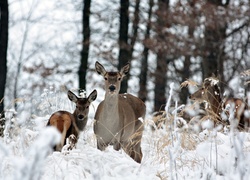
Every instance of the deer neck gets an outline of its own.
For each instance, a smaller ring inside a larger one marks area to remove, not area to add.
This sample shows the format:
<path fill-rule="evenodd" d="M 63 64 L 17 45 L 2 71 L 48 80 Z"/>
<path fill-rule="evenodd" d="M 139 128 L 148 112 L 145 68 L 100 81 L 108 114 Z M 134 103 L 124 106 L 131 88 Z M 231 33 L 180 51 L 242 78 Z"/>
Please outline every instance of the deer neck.
<path fill-rule="evenodd" d="M 119 97 L 118 93 L 117 95 L 115 94 L 111 95 L 107 93 L 106 93 L 103 106 L 104 106 L 103 109 L 103 115 L 102 113 L 103 119 L 105 119 L 107 121 L 113 121 L 114 119 L 118 119 L 119 117 L 119 115 L 118 102 Z"/>
<path fill-rule="evenodd" d="M 107 106 L 110 110 L 110 108 L 114 108 L 114 109 L 118 107 L 119 94 L 114 94 L 112 95 L 108 93 L 106 93 L 105 98 L 105 102 L 104 100 L 105 104 L 104 102 L 105 106 Z"/>

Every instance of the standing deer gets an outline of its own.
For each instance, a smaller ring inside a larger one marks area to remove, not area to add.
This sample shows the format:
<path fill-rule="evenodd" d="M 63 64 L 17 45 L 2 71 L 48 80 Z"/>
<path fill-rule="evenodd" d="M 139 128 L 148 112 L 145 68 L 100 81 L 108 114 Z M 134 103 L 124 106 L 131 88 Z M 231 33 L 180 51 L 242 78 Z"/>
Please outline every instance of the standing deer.
<path fill-rule="evenodd" d="M 74 146 L 78 138 L 80 131 L 83 131 L 87 123 L 90 103 L 96 99 L 97 95 L 97 91 L 95 90 L 86 98 L 78 98 L 75 94 L 70 91 L 68 91 L 68 96 L 69 100 L 75 103 L 76 107 L 73 113 L 73 114 L 67 111 L 58 111 L 52 114 L 47 124 L 48 127 L 50 125 L 56 127 L 62 135 L 61 134 L 61 139 L 59 144 L 55 146 L 54 150 L 59 151 L 61 151 L 62 147 L 66 144 L 66 140 L 69 136 L 69 139 L 72 144 L 72 146 Z"/>
<path fill-rule="evenodd" d="M 119 94 L 121 82 L 124 77 L 129 72 L 130 64 L 125 65 L 119 72 L 107 72 L 103 66 L 99 62 L 95 62 L 95 67 L 98 74 L 102 75 L 105 81 L 105 99 L 100 103 L 98 107 L 95 115 L 94 132 L 96 136 L 97 140 L 97 147 L 99 150 L 103 150 L 109 145 L 113 145 L 114 150 L 120 150 L 121 147 L 129 156 L 137 162 L 140 163 L 142 158 L 141 144 L 141 140 L 144 127 L 140 119 L 145 117 L 146 107 L 142 100 L 130 94 Z"/>
<path fill-rule="evenodd" d="M 243 100 L 236 98 L 229 98 L 223 101 L 222 100 L 220 96 L 221 92 L 218 86 L 218 80 L 212 77 L 208 78 L 206 78 L 203 83 L 201 88 L 191 95 L 188 97 L 192 100 L 198 101 L 202 101 L 207 103 L 207 107 L 206 112 L 208 112 L 208 114 L 216 116 L 217 117 L 215 118 L 224 124 L 226 123 L 222 121 L 221 114 L 224 110 L 227 115 L 229 114 L 228 108 L 225 107 L 229 106 L 233 109 L 233 114 L 237 121 L 237 122 L 232 121 L 231 123 L 236 123 L 236 125 L 239 129 L 243 129 L 249 127 L 249 118 L 244 117 L 244 111 L 247 109 L 246 104 Z"/>

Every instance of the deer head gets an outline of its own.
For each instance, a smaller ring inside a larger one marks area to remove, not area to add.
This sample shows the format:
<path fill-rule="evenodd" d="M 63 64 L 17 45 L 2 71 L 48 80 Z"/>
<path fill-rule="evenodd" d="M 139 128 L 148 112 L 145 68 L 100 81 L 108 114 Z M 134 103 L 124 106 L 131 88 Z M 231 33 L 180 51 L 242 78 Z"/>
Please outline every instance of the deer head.
<path fill-rule="evenodd" d="M 106 93 L 108 92 L 110 94 L 119 94 L 121 82 L 126 75 L 127 75 L 129 71 L 130 65 L 129 63 L 123 67 L 120 71 L 121 72 L 107 72 L 103 66 L 98 62 L 95 63 L 96 70 L 98 74 L 102 75 L 105 81 L 105 87 Z"/>

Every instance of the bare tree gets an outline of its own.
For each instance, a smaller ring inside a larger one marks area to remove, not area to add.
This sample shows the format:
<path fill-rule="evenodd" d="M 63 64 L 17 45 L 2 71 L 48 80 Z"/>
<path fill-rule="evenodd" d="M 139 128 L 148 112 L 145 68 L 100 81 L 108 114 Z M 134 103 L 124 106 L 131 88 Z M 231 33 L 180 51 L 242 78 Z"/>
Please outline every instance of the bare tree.
<path fill-rule="evenodd" d="M 8 7 L 8 0 L 3 0 L 1 1 L 0 2 L 0 10 L 1 14 L 0 21 L 0 136 L 3 136 L 3 130 L 4 120 L 1 118 L 4 117 L 4 94 L 6 81 L 7 69 L 7 56 L 8 38 L 8 18 L 9 14 Z"/>
<path fill-rule="evenodd" d="M 90 12 L 91 0 L 84 0 L 83 3 L 84 3 L 83 14 L 82 22 L 83 34 L 83 44 L 81 54 L 81 58 L 79 70 L 78 75 L 79 73 L 79 88 L 82 89 L 86 90 L 86 74 L 88 67 L 89 48 L 90 44 L 90 23 L 89 25 L 90 17 Z"/>
<path fill-rule="evenodd" d="M 79 81 L 80 88 L 86 89 L 86 71 L 90 63 L 89 56 L 94 59 L 98 58 L 102 61 L 107 61 L 115 66 L 119 58 L 118 68 L 124 66 L 128 61 L 138 62 L 136 67 L 131 68 L 134 70 L 141 65 L 139 72 L 140 84 L 139 97 L 145 101 L 149 99 L 148 95 L 155 94 L 155 100 L 150 101 L 156 111 L 163 108 L 167 98 L 169 83 L 179 84 L 189 78 L 197 80 L 209 76 L 213 73 L 218 75 L 223 84 L 227 84 L 232 78 L 250 67 L 249 58 L 249 43 L 250 31 L 249 24 L 250 10 L 249 1 L 244 1 L 237 3 L 228 0 L 222 1 L 207 0 L 173 1 L 170 8 L 169 0 L 148 1 L 148 10 L 144 12 L 145 1 L 136 0 L 132 1 L 127 0 L 98 2 L 94 2 L 90 0 L 69 3 L 48 1 L 53 9 L 46 11 L 40 17 L 38 13 L 34 13 L 36 4 L 43 6 L 40 0 L 33 0 L 29 7 L 23 9 L 23 17 L 12 19 L 16 14 L 12 14 L 10 24 L 18 24 L 20 36 L 22 38 L 16 38 L 13 33 L 9 33 L 11 46 L 8 52 L 12 60 L 10 62 L 8 79 L 12 74 L 16 75 L 16 70 L 20 68 L 20 74 L 17 78 L 19 82 L 25 78 L 29 80 L 27 85 L 20 83 L 15 86 L 12 79 L 5 84 L 9 90 L 5 91 L 5 96 L 12 96 L 6 100 L 13 101 L 13 86 L 16 93 L 15 98 L 23 99 L 40 95 L 44 88 L 52 82 L 58 86 L 65 83 L 69 87 L 77 86 Z M 174 96 L 182 103 L 187 103 L 188 89 L 176 89 Z M 54 20 L 54 9 L 62 12 L 71 10 L 68 15 L 70 18 L 57 16 Z M 83 36 L 81 56 L 76 46 L 82 34 Z M 75 77 L 78 72 L 79 78 L 78 82 L 71 80 L 69 76 Z M 89 25 L 90 5 L 91 7 L 91 17 L 94 23 Z M 126 92 L 127 84 L 126 80 L 121 92 Z M 18 0 L 11 4 L 10 8 L 16 4 L 24 2 Z M 149 82 L 156 85 L 147 89 Z M 69 82 L 62 81 L 62 76 L 68 76 L 64 80 Z M 90 43 L 90 30 L 93 38 Z M 71 12 L 78 15 L 71 16 Z M 137 52 L 143 56 L 136 56 Z M 79 61 L 81 57 L 81 62 L 79 70 Z M 83 9 L 79 4 L 84 4 Z M 33 17 L 28 17 L 30 12 Z M 151 62 L 155 63 L 150 68 Z M 89 70 L 88 76 L 92 75 Z M 90 44 L 93 48 L 89 50 Z M 128 11 L 133 8 L 133 12 Z M 147 15 L 147 20 L 143 21 Z M 83 30 L 83 34 L 78 33 Z M 18 54 L 23 51 L 23 55 Z M 117 11 L 120 4 L 121 8 Z M 30 109 L 36 106 L 32 105 Z M 79 11 L 75 10 L 80 7 Z M 26 32 L 27 36 L 25 41 Z"/>
<path fill-rule="evenodd" d="M 167 52 L 164 56 L 167 60 L 167 70 L 164 71 L 168 74 L 166 79 L 179 83 L 187 79 L 199 75 L 200 80 L 213 75 L 213 74 L 219 77 L 222 84 L 222 91 L 231 79 L 249 66 L 247 59 L 249 56 L 249 48 L 246 48 L 249 43 L 249 6 L 245 3 L 239 4 L 237 5 L 228 1 L 207 1 L 195 0 L 186 2 L 179 1 L 172 5 L 170 11 L 165 11 L 170 14 L 162 21 L 161 26 L 157 26 L 158 21 L 154 23 L 159 29 L 155 28 L 155 33 L 160 32 L 166 32 L 161 38 L 157 38 L 158 42 L 154 42 L 151 49 L 159 56 L 159 53 L 154 49 L 161 50 L 165 47 Z M 179 98 L 181 103 L 187 103 L 188 89 L 184 88 L 179 91 Z M 159 70 L 164 67 L 164 63 L 161 67 L 157 65 L 156 76 Z M 156 14 L 159 18 L 159 13 L 157 10 Z M 172 56 L 172 59 L 167 58 Z M 161 77 L 159 76 L 156 81 Z M 159 57 L 157 61 L 159 62 Z"/>
<path fill-rule="evenodd" d="M 119 54 L 118 61 L 119 59 L 118 65 L 118 69 L 120 69 L 125 66 L 128 62 L 129 53 L 128 36 L 129 15 L 129 10 L 128 12 L 129 4 L 129 0 L 120 0 L 120 19 L 119 38 Z M 128 85 L 128 78 L 124 79 L 122 83 L 121 82 L 121 87 L 120 91 L 121 93 L 125 93 L 127 91 Z"/>
<path fill-rule="evenodd" d="M 137 39 L 139 24 L 140 20 L 139 16 L 140 12 L 140 0 L 135 0 L 135 6 L 133 16 L 132 25 L 132 29 L 131 36 L 130 34 L 128 45 L 129 43 L 129 56 L 127 57 L 127 61 L 131 62 L 133 58 L 134 47 Z"/>
<path fill-rule="evenodd" d="M 204 37 L 205 37 L 203 49 L 205 53 L 204 54 L 202 63 L 203 75 L 203 79 L 204 79 L 213 75 L 213 74 L 217 76 L 220 75 L 221 81 L 224 82 L 224 77 L 222 73 L 220 72 L 224 72 L 223 67 L 223 63 L 225 59 L 224 45 L 224 41 L 226 37 L 227 22 L 225 21 L 226 19 L 224 15 L 220 15 L 218 12 L 218 7 L 220 6 L 224 8 L 228 5 L 228 0 L 225 5 L 221 0 L 217 1 L 211 0 L 207 0 L 206 4 L 204 6 L 204 16 L 205 16 L 207 20 L 205 23 L 205 28 Z"/>
<path fill-rule="evenodd" d="M 80 53 L 76 47 L 79 41 L 81 20 L 81 16 L 74 16 L 79 14 L 83 11 L 76 11 L 73 3 L 69 4 L 61 1 L 46 1 L 50 4 L 49 9 L 44 9 L 44 3 L 38 0 L 33 0 L 27 4 L 26 2 L 17 0 L 9 5 L 10 10 L 17 9 L 24 13 L 12 13 L 10 16 L 10 27 L 9 40 L 10 45 L 8 53 L 11 60 L 9 62 L 9 73 L 8 73 L 6 86 L 7 90 L 6 93 L 7 99 L 5 105 L 12 108 L 15 102 L 17 112 L 18 115 L 24 112 L 27 116 L 33 113 L 42 112 L 38 108 L 38 97 L 47 90 L 52 91 L 62 91 L 66 88 L 73 88 L 78 86 L 78 82 L 74 81 L 73 78 L 77 73 L 79 66 Z M 58 12 L 68 14 L 65 16 L 58 16 Z"/>
<path fill-rule="evenodd" d="M 183 16 L 187 16 L 188 18 L 185 19 L 185 24 L 187 24 L 188 28 L 188 32 L 187 39 L 194 39 L 194 32 L 197 25 L 197 19 L 195 11 L 195 1 L 193 0 L 188 2 L 190 3 L 186 5 L 186 7 L 188 10 L 187 14 L 184 14 L 183 11 L 181 12 L 177 10 L 180 15 L 183 13 Z M 186 52 L 182 52 L 184 58 L 183 67 L 180 71 L 176 66 L 175 71 L 176 69 L 177 73 L 181 78 L 181 82 L 183 82 L 188 79 L 190 78 L 191 74 L 191 68 L 190 70 L 191 64 L 191 60 L 192 54 L 188 49 Z M 182 104 L 186 104 L 187 102 L 187 97 L 189 96 L 189 92 L 187 88 L 182 88 L 179 95 L 181 105 Z M 186 40 L 184 40 L 185 44 L 189 47 L 192 46 L 192 42 L 191 44 Z M 194 55 L 196 53 L 193 53 L 193 57 Z"/>
<path fill-rule="evenodd" d="M 148 14 L 147 25 L 144 40 L 143 45 L 144 43 L 144 49 L 142 55 L 141 64 L 139 80 L 139 85 L 140 87 L 139 92 L 138 94 L 140 99 L 141 99 L 145 102 L 147 99 L 147 93 L 148 95 L 147 86 L 147 82 L 148 76 L 147 78 L 148 70 L 148 62 L 149 48 L 147 44 L 147 40 L 148 41 L 150 37 L 151 25 L 152 10 L 154 3 L 154 1 L 153 0 L 149 0 L 149 7 Z"/>
<path fill-rule="evenodd" d="M 162 25 L 167 23 L 165 21 L 168 17 L 169 0 L 160 0 L 158 1 L 157 22 L 156 26 L 157 30 L 157 37 L 156 37 L 159 42 L 158 47 L 156 50 L 157 57 L 156 68 L 154 75 L 155 75 L 155 85 L 154 92 L 155 96 L 154 101 L 154 111 L 158 111 L 162 109 L 164 109 L 166 101 L 166 95 L 167 75 L 167 64 L 168 64 L 170 60 L 168 57 L 168 55 L 166 47 L 165 40 L 168 40 L 167 36 L 162 30 Z"/>
<path fill-rule="evenodd" d="M 21 46 L 19 55 L 18 59 L 17 66 L 16 74 L 14 78 L 14 100 L 17 100 L 18 98 L 18 94 L 19 88 L 18 90 L 18 85 L 20 78 L 20 74 L 23 67 L 24 59 L 24 53 L 26 46 L 30 28 L 30 23 L 29 23 L 31 19 L 32 15 L 34 11 L 34 9 L 33 9 L 36 3 L 33 1 L 32 0 L 32 5 L 29 10 L 26 19 L 25 24 L 24 33 L 21 39 Z M 15 110 L 17 110 L 17 105 L 15 102 Z"/>

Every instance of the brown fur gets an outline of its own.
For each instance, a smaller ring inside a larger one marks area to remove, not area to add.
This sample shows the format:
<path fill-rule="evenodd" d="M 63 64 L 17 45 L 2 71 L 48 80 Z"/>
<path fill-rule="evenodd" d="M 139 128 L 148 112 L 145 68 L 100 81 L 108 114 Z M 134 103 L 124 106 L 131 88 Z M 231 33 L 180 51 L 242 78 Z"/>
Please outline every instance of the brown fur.
<path fill-rule="evenodd" d="M 62 133 L 64 129 L 67 129 L 68 130 L 71 125 L 71 117 L 69 113 L 65 111 L 60 111 L 56 113 L 51 116 L 50 125 L 57 127 L 58 131 Z"/>
<path fill-rule="evenodd" d="M 249 121 L 250 123 L 250 118 L 245 117 L 244 112 L 244 111 L 248 110 L 248 107 L 246 102 L 241 99 L 237 98 L 227 98 L 223 104 L 223 108 L 227 110 L 225 110 L 227 115 L 229 116 L 230 110 L 232 107 L 233 109 L 234 116 L 238 122 L 237 123 L 238 129 L 242 130 L 244 129 L 248 130 L 248 129 L 250 126 Z M 230 109 L 226 109 L 227 105 L 230 105 Z"/>
<path fill-rule="evenodd" d="M 73 114 L 67 111 L 58 111 L 52 114 L 49 120 L 47 125 L 55 126 L 62 135 L 61 138 L 60 143 L 53 148 L 57 151 L 61 151 L 62 147 L 66 144 L 66 140 L 69 136 L 73 134 L 76 138 L 77 139 L 79 135 L 80 131 L 82 131 L 86 125 L 88 116 L 90 103 L 96 99 L 97 93 L 95 89 L 89 96 L 88 98 L 79 98 L 74 94 L 70 91 L 68 91 L 68 95 L 69 99 L 75 103 L 76 103 L 76 108 Z"/>
<path fill-rule="evenodd" d="M 250 120 L 244 116 L 244 111 L 248 109 L 246 104 L 242 99 L 232 98 L 225 99 L 224 102 L 222 100 L 220 96 L 221 93 L 219 88 L 218 85 L 213 83 L 213 81 L 218 81 L 218 80 L 212 77 L 205 79 L 202 85 L 202 87 L 192 94 L 190 95 L 190 99 L 195 101 L 204 102 L 208 104 L 208 106 L 206 109 L 207 114 L 213 117 L 217 117 L 215 119 L 219 121 L 220 123 L 225 124 L 225 121 L 222 121 L 221 116 L 222 110 L 223 112 L 227 105 L 230 105 L 231 108 L 233 108 L 234 116 L 235 120 L 237 120 L 237 122 L 232 122 L 230 123 L 236 124 L 237 128 L 241 130 L 249 128 L 250 123 L 249 125 Z M 229 110 L 225 110 L 227 115 L 229 116 Z"/>
<path fill-rule="evenodd" d="M 145 117 L 146 108 L 144 103 L 138 98 L 130 94 L 119 94 L 120 87 L 122 79 L 128 72 L 129 68 L 129 64 L 123 67 L 120 72 L 107 72 L 103 66 L 98 62 L 96 62 L 96 70 L 99 74 L 103 76 L 105 80 L 105 89 L 106 91 L 105 98 L 99 105 L 96 112 L 95 117 L 94 132 L 97 138 L 97 149 L 103 150 L 109 145 L 113 145 L 114 150 L 118 150 L 121 148 L 133 159 L 140 164 L 142 157 L 141 144 L 141 140 L 144 127 L 142 122 L 138 119 Z"/>

